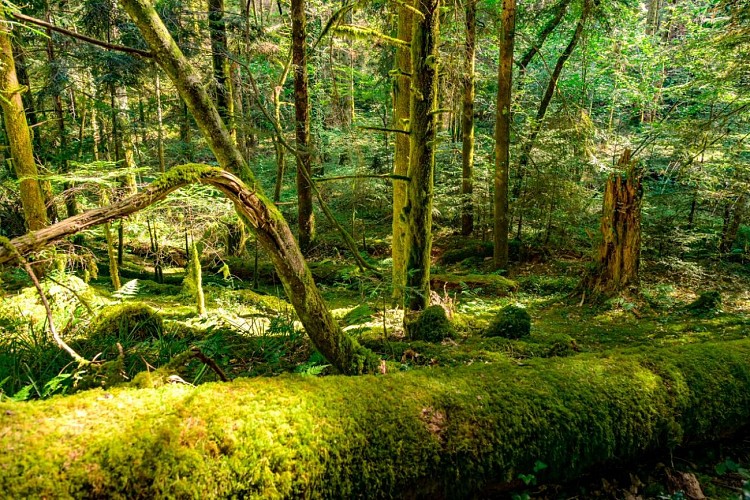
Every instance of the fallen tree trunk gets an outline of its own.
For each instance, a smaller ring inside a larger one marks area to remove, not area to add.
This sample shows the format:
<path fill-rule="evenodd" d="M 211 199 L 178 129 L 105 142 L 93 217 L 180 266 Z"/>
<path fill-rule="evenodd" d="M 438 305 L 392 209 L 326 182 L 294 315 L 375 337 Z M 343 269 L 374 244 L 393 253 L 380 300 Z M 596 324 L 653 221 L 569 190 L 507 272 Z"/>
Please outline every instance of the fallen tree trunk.
<path fill-rule="evenodd" d="M 531 359 L 522 367 L 515 363 L 477 364 L 461 368 L 416 370 L 379 377 L 288 377 L 237 380 L 230 384 L 182 385 L 151 389 L 118 388 L 107 392 L 96 390 L 34 403 L 0 403 L 0 489 L 10 498 L 106 497 L 111 498 L 240 498 L 467 497 L 531 471 L 538 459 L 549 466 L 537 475 L 543 480 L 565 479 L 610 460 L 633 458 L 647 451 L 721 437 L 750 422 L 750 339 L 649 350 L 646 354 L 634 350 L 551 359 Z"/>
<path fill-rule="evenodd" d="M 342 373 L 353 374 L 376 371 L 379 364 L 378 358 L 344 333 L 329 312 L 315 284 L 311 273 L 299 251 L 283 218 L 260 192 L 248 187 L 234 175 L 222 169 L 195 164 L 191 164 L 173 168 L 161 178 L 133 196 L 109 206 L 88 211 L 55 224 L 27 234 L 9 242 L 22 255 L 41 249 L 53 242 L 100 224 L 127 216 L 163 199 L 170 193 L 183 186 L 193 183 L 208 184 L 218 189 L 234 202 L 236 209 L 255 230 L 260 241 L 269 253 L 289 299 L 306 331 L 315 345 L 324 357 Z M 0 240 L 0 264 L 14 260 L 14 254 L 9 247 Z"/>

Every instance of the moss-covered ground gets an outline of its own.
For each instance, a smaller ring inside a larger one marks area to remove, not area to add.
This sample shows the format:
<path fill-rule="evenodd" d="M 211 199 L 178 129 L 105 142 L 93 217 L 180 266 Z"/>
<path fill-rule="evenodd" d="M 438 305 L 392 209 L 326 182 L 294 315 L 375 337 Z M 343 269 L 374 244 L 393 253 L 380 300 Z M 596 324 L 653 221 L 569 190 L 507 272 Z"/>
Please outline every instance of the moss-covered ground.
<path fill-rule="evenodd" d="M 51 272 L 43 284 L 52 304 L 56 325 L 70 345 L 87 359 L 116 360 L 121 346 L 125 379 L 165 367 L 186 383 L 158 389 L 136 389 L 101 376 L 99 392 L 72 396 L 90 368 L 75 368 L 47 334 L 44 311 L 32 286 L 17 269 L 4 272 L 0 310 L 0 388 L 4 399 L 29 400 L 54 398 L 48 403 L 5 403 L 0 445 L 25 459 L 8 459 L 0 464 L 0 485 L 8 491 L 34 496 L 191 497 L 222 495 L 275 497 L 333 495 L 401 496 L 399 487 L 416 496 L 475 493 L 508 481 L 516 489 L 496 494 L 547 497 L 584 491 L 607 495 L 598 475 L 607 477 L 614 497 L 634 488 L 644 498 L 668 494 L 664 477 L 664 455 L 638 465 L 619 460 L 620 472 L 575 478 L 571 476 L 602 460 L 667 450 L 685 459 L 684 469 L 695 472 L 711 498 L 732 498 L 744 482 L 750 446 L 719 444 L 696 451 L 680 447 L 682 427 L 689 428 L 691 439 L 720 438 L 707 427 L 731 415 L 727 431 L 748 423 L 749 366 L 736 358 L 746 351 L 750 320 L 750 280 L 735 269 L 713 268 L 702 275 L 674 273 L 667 281 L 659 268 L 645 269 L 640 295 L 593 302 L 574 292 L 584 264 L 575 260 L 515 267 L 507 277 L 486 274 L 482 261 L 447 259 L 435 269 L 440 299 L 451 312 L 455 335 L 440 342 L 413 341 L 403 332 L 401 311 L 391 308 L 388 283 L 333 258 L 312 265 L 326 301 L 347 332 L 386 360 L 387 377 L 352 379 L 336 376 L 306 338 L 269 265 L 261 260 L 257 281 L 247 259 L 227 277 L 218 267 L 203 266 L 207 314 L 198 316 L 190 298 L 183 293 L 181 268 L 165 269 L 165 285 L 153 282 L 147 260 L 128 254 L 122 272 L 124 288 L 112 291 L 103 264 L 98 278 L 86 283 L 70 273 Z M 565 451 L 553 443 L 572 428 L 553 419 L 573 417 L 596 399 L 595 390 L 621 390 L 615 381 L 624 382 L 622 415 L 638 406 L 638 424 L 608 419 L 619 403 L 584 425 L 604 425 L 601 441 L 565 441 Z M 515 340 L 482 336 L 498 311 L 509 305 L 524 307 L 533 320 L 530 335 Z M 720 307 L 697 314 L 686 306 L 708 289 L 721 292 Z M 197 347 L 234 382 L 201 386 L 220 377 L 197 357 L 175 358 Z M 548 468 L 572 453 L 581 454 L 580 464 L 560 466 L 561 474 L 533 470 L 537 460 Z M 690 377 L 716 400 L 697 404 L 683 384 Z M 487 425 L 510 426 L 515 430 L 477 443 Z M 550 436 L 531 439 L 520 423 L 528 418 Z M 571 389 L 575 381 L 587 381 L 599 373 L 609 374 L 601 386 Z M 404 425 L 427 444 L 393 441 Z M 565 408 L 548 408 L 539 391 L 566 398 Z M 484 398 L 499 398 L 465 413 L 465 396 Z M 630 431 L 646 432 L 659 443 L 625 441 Z M 140 444 L 133 450 L 122 445 L 137 434 Z M 442 475 L 436 483 L 423 483 L 426 473 Z M 366 428 L 358 413 L 377 416 Z M 34 469 L 62 471 L 44 479 Z M 252 377 L 284 375 L 262 383 Z M 112 320 L 121 309 L 130 320 Z M 117 464 L 134 464 L 133 475 Z M 346 472 L 333 478 L 330 466 Z M 13 483 L 13 478 L 25 478 L 23 487 Z M 157 319 L 132 313 L 145 310 Z M 525 401 L 540 405 L 526 410 Z M 369 452 L 353 451 L 371 444 Z"/>

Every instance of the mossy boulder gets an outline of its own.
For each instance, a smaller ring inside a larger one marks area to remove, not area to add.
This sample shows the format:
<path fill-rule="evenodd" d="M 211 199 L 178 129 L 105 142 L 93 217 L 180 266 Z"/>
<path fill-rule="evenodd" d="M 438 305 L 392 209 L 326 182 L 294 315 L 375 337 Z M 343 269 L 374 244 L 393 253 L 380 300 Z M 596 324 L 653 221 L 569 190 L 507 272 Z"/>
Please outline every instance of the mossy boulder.
<path fill-rule="evenodd" d="M 140 302 L 134 302 L 109 306 L 105 307 L 102 311 L 91 323 L 88 336 L 89 340 L 100 340 L 108 338 L 125 338 L 140 341 L 160 336 L 163 331 L 163 320 L 152 307 Z"/>
<path fill-rule="evenodd" d="M 482 334 L 487 337 L 502 337 L 510 339 L 517 339 L 529 336 L 531 328 L 531 318 L 526 309 L 512 305 L 502 308 Z"/>
<path fill-rule="evenodd" d="M 455 331 L 449 320 L 443 307 L 435 305 L 427 308 L 419 315 L 415 321 L 409 323 L 408 328 L 409 337 L 413 340 L 420 340 L 430 342 L 440 342 L 447 339 L 456 337 Z"/>
<path fill-rule="evenodd" d="M 462 262 L 468 259 L 473 259 L 477 258 L 482 259 L 493 256 L 493 242 L 473 241 L 469 241 L 466 245 L 459 248 L 455 248 L 445 251 L 440 258 L 440 263 L 446 265 L 454 264 Z"/>
<path fill-rule="evenodd" d="M 686 306 L 686 310 L 690 313 L 696 315 L 703 315 L 719 311 L 722 303 L 720 291 L 715 290 L 711 290 L 700 293 L 699 297 L 691 303 Z"/>

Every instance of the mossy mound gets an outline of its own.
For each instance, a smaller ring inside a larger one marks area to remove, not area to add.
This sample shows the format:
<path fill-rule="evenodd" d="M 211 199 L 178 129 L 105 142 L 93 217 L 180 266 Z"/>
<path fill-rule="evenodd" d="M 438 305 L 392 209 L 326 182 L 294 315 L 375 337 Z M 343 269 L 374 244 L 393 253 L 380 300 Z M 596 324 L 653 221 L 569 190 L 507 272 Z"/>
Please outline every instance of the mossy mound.
<path fill-rule="evenodd" d="M 510 339 L 517 339 L 529 336 L 531 328 L 531 318 L 526 309 L 517 306 L 509 305 L 501 310 L 483 332 L 484 337 L 502 337 Z"/>
<path fill-rule="evenodd" d="M 412 370 L 379 377 L 304 377 L 289 375 L 192 386 L 171 384 L 155 389 L 112 388 L 30 403 L 0 402 L 0 452 L 0 489 L 7 498 L 289 498 L 302 496 L 314 498 L 468 498 L 487 495 L 488 489 L 533 471 L 536 460 L 549 466 L 537 474 L 539 481 L 568 479 L 595 466 L 610 466 L 613 460 L 631 460 L 646 453 L 684 443 L 717 438 L 750 422 L 750 340 L 665 348 L 525 361 L 522 365 L 509 361 L 447 369 Z"/>
<path fill-rule="evenodd" d="M 281 312 L 293 312 L 292 306 L 285 300 L 276 296 L 263 294 L 247 289 L 244 289 L 233 292 L 239 301 L 245 305 L 250 305 L 263 312 L 277 314 Z"/>
<path fill-rule="evenodd" d="M 473 241 L 469 241 L 469 243 L 459 248 L 453 248 L 444 252 L 440 258 L 440 263 L 444 265 L 456 264 L 464 261 L 467 259 L 482 259 L 493 256 L 493 242 Z"/>
<path fill-rule="evenodd" d="M 696 300 L 686 306 L 686 310 L 690 313 L 696 315 L 703 315 L 719 311 L 722 303 L 720 291 L 715 290 L 702 292 Z"/>
<path fill-rule="evenodd" d="M 138 341 L 159 337 L 163 331 L 163 323 L 161 317 L 149 306 L 140 302 L 135 302 L 109 306 L 105 307 L 102 311 L 90 324 L 88 340 L 100 340 L 110 338 L 125 338 Z"/>
<path fill-rule="evenodd" d="M 471 290 L 473 292 L 480 292 L 501 296 L 506 295 L 518 289 L 518 284 L 514 281 L 500 275 L 466 274 L 436 274 L 431 276 L 431 288 L 438 291 L 446 290 L 451 291 Z"/>
<path fill-rule="evenodd" d="M 432 342 L 440 342 L 446 339 L 454 338 L 456 334 L 454 329 L 447 317 L 444 309 L 441 306 L 435 305 L 427 308 L 419 315 L 417 319 L 408 325 L 408 332 L 411 339 Z"/>

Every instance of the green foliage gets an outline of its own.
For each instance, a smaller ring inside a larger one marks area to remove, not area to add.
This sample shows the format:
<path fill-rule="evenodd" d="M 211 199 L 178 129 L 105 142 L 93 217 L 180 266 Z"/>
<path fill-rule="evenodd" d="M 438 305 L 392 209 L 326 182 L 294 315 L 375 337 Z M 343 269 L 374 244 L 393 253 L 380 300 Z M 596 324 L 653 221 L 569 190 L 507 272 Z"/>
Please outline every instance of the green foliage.
<path fill-rule="evenodd" d="M 531 317 L 525 308 L 509 305 L 499 311 L 491 323 L 482 334 L 487 337 L 502 337 L 512 339 L 518 339 L 529 335 L 531 328 Z"/>
<path fill-rule="evenodd" d="M 433 305 L 422 311 L 416 320 L 408 325 L 409 336 L 414 340 L 421 340 L 429 342 L 440 342 L 446 339 L 453 339 L 456 335 L 455 330 L 448 319 L 445 310 L 440 305 Z"/>
<path fill-rule="evenodd" d="M 374 313 L 374 312 L 370 306 L 366 304 L 361 304 L 354 308 L 350 311 L 346 313 L 342 319 L 343 324 L 348 325 L 353 325 L 363 323 L 371 319 Z"/>

